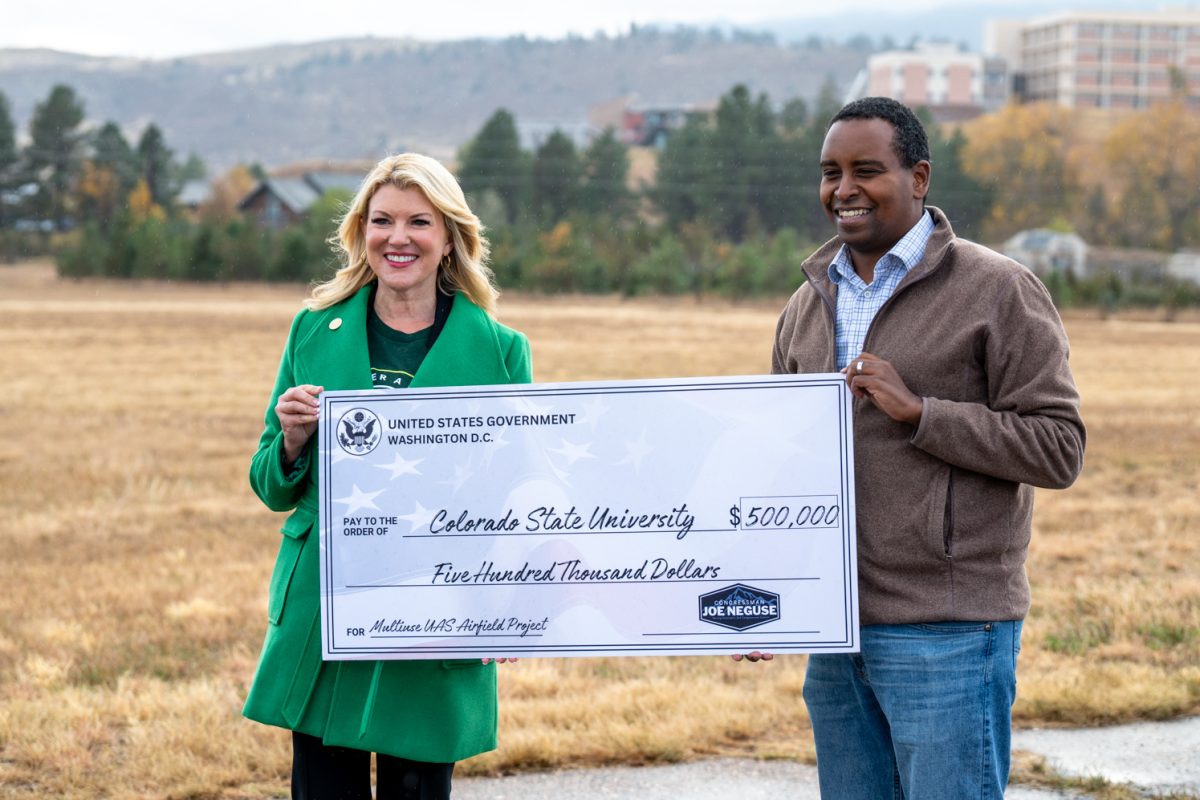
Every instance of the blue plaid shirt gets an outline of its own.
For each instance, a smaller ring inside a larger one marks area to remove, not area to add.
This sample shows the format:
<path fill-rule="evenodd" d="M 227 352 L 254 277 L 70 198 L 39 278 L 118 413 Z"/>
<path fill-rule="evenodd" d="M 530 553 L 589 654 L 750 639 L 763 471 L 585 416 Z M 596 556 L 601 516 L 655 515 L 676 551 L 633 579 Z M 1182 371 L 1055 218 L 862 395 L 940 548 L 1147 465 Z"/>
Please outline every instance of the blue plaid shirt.
<path fill-rule="evenodd" d="M 837 287 L 835 331 L 838 369 L 845 368 L 853 358 L 862 352 L 868 329 L 875 315 L 907 274 L 922 258 L 934 226 L 932 217 L 926 210 L 918 222 L 876 263 L 872 283 L 867 286 L 856 273 L 845 245 L 841 247 L 828 269 L 829 278 Z"/>

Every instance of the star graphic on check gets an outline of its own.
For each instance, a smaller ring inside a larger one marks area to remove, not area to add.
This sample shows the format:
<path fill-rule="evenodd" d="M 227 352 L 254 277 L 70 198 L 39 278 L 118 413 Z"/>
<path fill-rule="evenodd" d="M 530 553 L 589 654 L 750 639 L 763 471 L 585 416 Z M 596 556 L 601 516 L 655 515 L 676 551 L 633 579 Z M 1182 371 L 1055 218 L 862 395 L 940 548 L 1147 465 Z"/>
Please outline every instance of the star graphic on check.
<path fill-rule="evenodd" d="M 472 475 L 474 471 L 470 465 L 457 464 L 454 468 L 454 477 L 450 479 L 439 481 L 439 484 L 444 485 L 452 486 L 456 493 L 462 486 Z"/>
<path fill-rule="evenodd" d="M 593 459 L 597 457 L 590 452 L 591 443 L 577 444 L 568 441 L 564 439 L 562 442 L 562 447 L 558 449 L 549 449 L 548 452 L 563 456 L 567 462 L 567 466 L 571 466 L 577 461 L 581 459 Z"/>
<path fill-rule="evenodd" d="M 493 442 L 485 449 L 480 461 L 480 465 L 481 469 L 486 470 L 490 468 L 492 461 L 498 450 L 512 443 L 503 437 L 509 428 L 503 428 L 493 434 Z"/>
<path fill-rule="evenodd" d="M 424 459 L 407 460 L 397 453 L 394 457 L 392 464 L 378 464 L 374 465 L 377 469 L 390 470 L 392 473 L 389 479 L 394 480 L 402 475 L 410 474 L 415 475 L 419 475 L 422 473 L 416 468 Z"/>
<path fill-rule="evenodd" d="M 347 497 L 335 499 L 334 502 L 348 505 L 348 507 L 344 513 L 348 515 L 363 509 L 368 509 L 379 510 L 373 501 L 383 490 L 368 493 L 362 492 L 355 483 L 351 495 Z"/>
<path fill-rule="evenodd" d="M 419 501 L 414 501 L 415 505 L 413 512 L 407 515 L 399 515 L 399 519 L 407 520 L 410 524 L 410 534 L 427 527 L 429 523 L 435 516 L 436 512 L 425 508 Z"/>
<path fill-rule="evenodd" d="M 628 441 L 624 442 L 626 452 L 625 456 L 621 461 L 617 462 L 618 465 L 627 464 L 633 464 L 636 470 L 640 470 L 644 457 L 653 451 L 646 441 L 645 432 L 643 429 L 638 440 L 633 442 Z"/>
<path fill-rule="evenodd" d="M 557 479 L 567 486 L 571 486 L 570 475 L 568 471 L 559 468 L 555 466 L 547 460 L 548 466 Z"/>
<path fill-rule="evenodd" d="M 584 403 L 584 412 L 580 417 L 580 422 L 588 424 L 593 432 L 599 420 L 609 411 L 610 407 L 600 398 L 594 398 Z"/>

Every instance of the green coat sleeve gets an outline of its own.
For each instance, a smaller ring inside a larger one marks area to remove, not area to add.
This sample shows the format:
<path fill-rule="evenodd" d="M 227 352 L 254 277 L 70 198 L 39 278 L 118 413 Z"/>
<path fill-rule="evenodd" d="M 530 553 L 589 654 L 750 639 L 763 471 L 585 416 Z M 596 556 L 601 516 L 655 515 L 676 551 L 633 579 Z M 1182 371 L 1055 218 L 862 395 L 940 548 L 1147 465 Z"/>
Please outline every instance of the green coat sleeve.
<path fill-rule="evenodd" d="M 293 351 L 301 321 L 308 312 L 302 310 L 294 320 L 283 353 L 264 419 L 264 428 L 250 466 L 250 483 L 257 496 L 273 511 L 288 511 L 296 506 L 304 492 L 311 463 L 307 447 L 289 470 L 285 472 L 282 464 L 283 448 L 283 433 L 275 408 L 279 395 L 298 383 L 295 377 Z"/>
<path fill-rule="evenodd" d="M 512 331 L 513 335 L 508 350 L 505 355 L 505 365 L 512 383 L 532 383 L 532 368 L 530 348 L 527 337 L 522 332 Z"/>

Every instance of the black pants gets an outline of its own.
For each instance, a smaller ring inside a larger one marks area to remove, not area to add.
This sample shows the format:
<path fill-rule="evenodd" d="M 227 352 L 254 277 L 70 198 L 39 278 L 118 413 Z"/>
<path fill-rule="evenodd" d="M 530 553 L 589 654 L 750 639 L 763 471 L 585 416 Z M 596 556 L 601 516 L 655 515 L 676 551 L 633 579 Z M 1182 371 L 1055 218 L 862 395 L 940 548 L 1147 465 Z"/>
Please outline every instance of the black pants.
<path fill-rule="evenodd" d="M 322 739 L 293 731 L 292 800 L 371 800 L 371 752 L 323 745 Z M 451 778 L 455 763 L 435 763 L 414 761 L 382 754 L 376 754 L 376 800 L 449 800 L 451 790 Z"/>

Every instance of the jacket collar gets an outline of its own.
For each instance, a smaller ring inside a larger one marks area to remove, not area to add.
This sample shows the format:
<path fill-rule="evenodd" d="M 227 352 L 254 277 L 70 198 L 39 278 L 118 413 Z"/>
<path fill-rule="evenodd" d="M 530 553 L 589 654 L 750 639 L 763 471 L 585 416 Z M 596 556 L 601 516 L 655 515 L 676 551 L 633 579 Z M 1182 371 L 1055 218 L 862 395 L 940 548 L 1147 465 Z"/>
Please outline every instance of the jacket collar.
<path fill-rule="evenodd" d="M 416 373 L 411 384 L 413 388 L 436 386 L 479 385 L 509 382 L 509 377 L 495 327 L 490 317 L 459 291 L 454 295 L 453 304 L 444 326 Z"/>
<path fill-rule="evenodd" d="M 315 319 L 308 335 L 298 344 L 296 354 L 298 363 L 319 364 L 319 375 L 314 375 L 326 389 L 372 389 L 372 384 L 367 343 L 367 309 L 371 294 L 371 284 L 367 284 L 345 300 L 315 313 Z"/>
<path fill-rule="evenodd" d="M 413 378 L 412 387 L 479 385 L 509 382 L 509 378 L 496 328 L 489 316 L 460 292 L 455 295 L 443 327 Z M 296 355 L 299 363 L 320 364 L 319 373 L 311 377 L 329 389 L 372 389 L 367 338 L 367 318 L 372 286 L 368 284 L 346 300 L 317 312 L 310 333 L 298 344 Z"/>
<path fill-rule="evenodd" d="M 926 210 L 930 212 L 935 226 L 929 240 L 922 260 L 912 268 L 896 289 L 898 289 L 923 278 L 935 271 L 940 266 L 956 238 L 946 215 L 937 207 L 927 205 Z M 828 266 L 833 260 L 842 244 L 838 236 L 828 241 L 810 256 L 802 265 L 806 278 L 820 290 L 831 295 L 835 293 L 836 288 L 828 275 Z"/>

